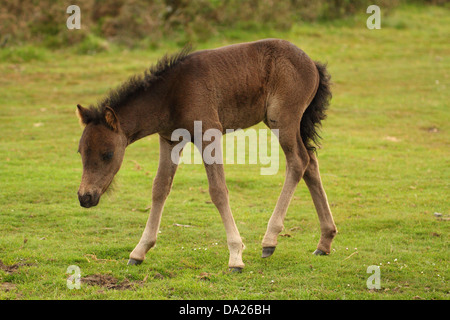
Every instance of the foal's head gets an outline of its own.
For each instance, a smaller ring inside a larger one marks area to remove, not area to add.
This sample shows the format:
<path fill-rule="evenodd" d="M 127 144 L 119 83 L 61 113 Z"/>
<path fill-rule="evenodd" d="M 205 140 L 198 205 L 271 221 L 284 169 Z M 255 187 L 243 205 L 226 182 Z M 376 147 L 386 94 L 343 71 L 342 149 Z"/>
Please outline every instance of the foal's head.
<path fill-rule="evenodd" d="M 79 152 L 82 158 L 83 170 L 82 178 L 78 193 L 80 205 L 87 208 L 98 205 L 101 196 L 107 189 L 121 166 L 127 144 L 127 140 L 120 127 L 120 124 L 114 111 L 110 107 L 105 107 L 104 110 L 95 110 L 82 107 L 78 105 L 77 113 L 80 121 L 85 127 L 79 143 Z"/>

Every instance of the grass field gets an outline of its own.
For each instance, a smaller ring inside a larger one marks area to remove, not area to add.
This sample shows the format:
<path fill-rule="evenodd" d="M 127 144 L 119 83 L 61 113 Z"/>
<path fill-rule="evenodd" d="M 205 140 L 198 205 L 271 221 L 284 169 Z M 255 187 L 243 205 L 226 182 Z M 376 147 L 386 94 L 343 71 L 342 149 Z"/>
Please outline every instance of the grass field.
<path fill-rule="evenodd" d="M 231 31 L 196 47 L 207 48 L 268 37 L 277 37 L 292 41 L 316 60 L 327 62 L 334 83 L 332 103 L 322 131 L 322 149 L 318 152 L 323 181 L 339 232 L 334 241 L 332 253 L 325 258 L 312 255 L 320 235 L 318 219 L 304 181 L 300 183 L 289 208 L 276 252 L 269 259 L 261 259 L 261 241 L 284 180 L 284 159 L 276 176 L 261 176 L 259 165 L 226 165 L 227 180 L 233 214 L 246 246 L 243 257 L 247 267 L 239 274 L 227 272 L 228 252 L 225 233 L 219 214 L 209 198 L 206 176 L 202 165 L 181 165 L 176 175 L 172 191 L 166 203 L 157 244 L 141 266 L 126 266 L 128 256 L 141 236 L 151 203 L 151 184 L 158 165 L 158 136 L 147 137 L 129 146 L 114 191 L 103 196 L 99 206 L 89 209 L 80 208 L 76 194 L 83 169 L 77 150 L 81 129 L 75 114 L 76 104 L 92 105 L 108 91 L 131 75 L 142 71 L 167 51 L 177 50 L 169 41 L 156 50 L 122 50 L 112 46 L 109 51 L 88 55 L 77 54 L 76 49 L 54 51 L 32 46 L 0 50 L 0 299 L 449 299 L 449 293 L 450 131 L 450 16 L 445 8 L 404 6 L 382 19 L 380 31 L 366 29 L 366 13 L 352 20 L 325 24 L 298 25 L 288 32 L 254 34 Z M 66 283 L 69 265 L 79 266 L 84 281 L 79 289 L 69 290 Z M 370 265 L 380 266 L 381 289 L 367 289 Z"/>

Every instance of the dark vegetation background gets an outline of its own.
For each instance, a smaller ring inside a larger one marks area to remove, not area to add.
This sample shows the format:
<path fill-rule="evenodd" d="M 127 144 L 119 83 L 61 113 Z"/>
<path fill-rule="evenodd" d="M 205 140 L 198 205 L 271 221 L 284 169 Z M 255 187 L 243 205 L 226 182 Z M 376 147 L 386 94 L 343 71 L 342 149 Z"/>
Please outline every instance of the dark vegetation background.
<path fill-rule="evenodd" d="M 383 8 L 383 14 L 387 14 L 399 5 L 406 3 L 444 5 L 449 1 L 443 0 L 417 0 L 413 1 L 399 0 L 334 0 L 328 1 L 290 0 L 286 1 L 268 0 L 199 0 L 195 1 L 183 0 L 156 0 L 152 1 L 138 0 L 79 0 L 75 1 L 31 0 L 2 0 L 0 7 L 0 47 L 34 43 L 50 48 L 59 48 L 76 45 L 85 53 L 108 50 L 110 42 L 130 47 L 158 47 L 159 43 L 167 40 L 180 44 L 187 42 L 202 42 L 231 30 L 254 32 L 270 30 L 282 31 L 289 30 L 293 24 L 304 22 L 312 23 L 319 22 L 327 22 L 337 19 L 351 20 L 354 14 L 364 12 L 369 5 L 376 4 Z M 69 15 L 60 13 L 73 3 L 81 8 L 81 30 L 67 31 L 65 22 Z"/>

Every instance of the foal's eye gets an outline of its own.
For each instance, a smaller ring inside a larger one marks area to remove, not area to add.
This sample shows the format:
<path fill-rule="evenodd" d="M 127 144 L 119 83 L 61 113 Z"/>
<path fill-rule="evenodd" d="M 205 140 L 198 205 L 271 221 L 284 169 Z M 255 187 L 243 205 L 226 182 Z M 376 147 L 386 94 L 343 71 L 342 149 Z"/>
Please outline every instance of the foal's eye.
<path fill-rule="evenodd" d="M 105 161 L 108 161 L 112 159 L 114 154 L 113 152 L 107 152 L 102 155 L 102 159 Z"/>

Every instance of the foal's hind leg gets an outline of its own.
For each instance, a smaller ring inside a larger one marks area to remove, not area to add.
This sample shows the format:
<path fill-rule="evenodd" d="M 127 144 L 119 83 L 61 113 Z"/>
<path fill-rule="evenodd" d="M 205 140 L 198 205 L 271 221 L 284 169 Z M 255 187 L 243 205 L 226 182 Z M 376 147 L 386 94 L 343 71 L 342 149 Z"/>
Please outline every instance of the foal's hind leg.
<path fill-rule="evenodd" d="M 324 255 L 330 253 L 331 249 L 331 243 L 337 232 L 324 188 L 323 188 L 320 175 L 318 162 L 316 157 L 311 151 L 310 156 L 310 161 L 304 175 L 305 182 L 310 192 L 319 218 L 321 231 L 321 236 L 317 248 L 313 254 L 320 255 Z"/>
<path fill-rule="evenodd" d="M 277 236 L 282 231 L 284 219 L 292 197 L 297 186 L 303 175 L 305 170 L 308 165 L 309 157 L 308 153 L 302 142 L 298 128 L 293 133 L 287 128 L 284 129 L 280 131 L 279 141 L 286 157 L 286 178 L 280 195 L 275 208 L 268 224 L 267 230 L 262 242 L 263 249 L 262 256 L 263 258 L 271 256 L 275 249 L 277 244 Z"/>
<path fill-rule="evenodd" d="M 139 243 L 131 253 L 128 263 L 130 265 L 141 264 L 145 257 L 145 254 L 155 245 L 158 231 L 160 224 L 161 216 L 165 201 L 170 191 L 175 173 L 178 165 L 174 163 L 171 158 L 171 153 L 174 147 L 174 143 L 165 139 L 160 136 L 160 155 L 158 171 L 153 182 L 152 193 L 152 204 L 149 217 L 145 228 Z"/>

